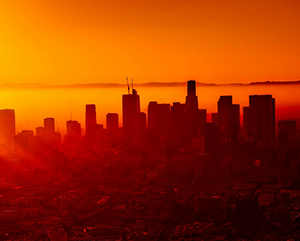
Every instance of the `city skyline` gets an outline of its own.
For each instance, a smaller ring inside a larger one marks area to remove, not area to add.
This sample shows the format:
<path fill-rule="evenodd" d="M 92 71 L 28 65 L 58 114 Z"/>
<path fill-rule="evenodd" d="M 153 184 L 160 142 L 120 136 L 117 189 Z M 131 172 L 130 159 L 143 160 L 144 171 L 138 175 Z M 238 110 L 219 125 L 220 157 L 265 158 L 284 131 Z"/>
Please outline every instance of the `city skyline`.
<path fill-rule="evenodd" d="M 271 107 L 263 107 L 264 105 L 269 106 L 268 97 L 273 101 L 271 105 L 272 113 L 268 120 L 269 123 L 272 118 L 272 127 L 267 125 L 259 128 L 266 134 L 261 134 L 259 140 L 275 140 L 275 122 L 283 120 L 285 118 L 276 118 L 275 111 L 275 99 L 270 94 L 262 95 L 249 95 L 249 106 L 245 106 L 241 107 L 240 104 L 232 104 L 233 95 L 221 95 L 217 103 L 217 112 L 211 112 L 207 113 L 207 109 L 199 109 L 198 96 L 196 93 L 197 83 L 194 79 L 187 81 L 187 94 L 184 106 L 190 130 L 187 130 L 189 138 L 196 136 L 198 122 L 217 122 L 220 129 L 220 139 L 224 138 L 237 141 L 240 130 L 240 126 L 244 128 L 247 135 L 247 123 L 253 125 L 253 116 L 253 108 L 261 108 L 260 112 Z M 140 126 L 140 116 L 135 122 L 135 115 L 144 114 L 146 119 L 144 123 L 145 127 L 150 128 L 157 125 L 157 120 L 149 120 L 149 112 L 153 115 L 161 115 L 163 112 L 172 110 L 172 108 L 177 108 L 177 104 L 181 105 L 181 103 L 176 101 L 169 103 L 159 103 L 156 101 L 150 101 L 146 113 L 141 112 L 140 101 L 140 97 L 137 91 L 133 86 L 128 84 L 128 94 L 122 94 L 122 113 L 115 113 L 109 112 L 105 114 L 106 118 L 106 122 L 102 123 L 97 121 L 97 109 L 95 104 L 90 103 L 85 105 L 85 125 L 72 118 L 72 111 L 70 114 L 70 119 L 66 121 L 67 125 L 66 130 L 68 134 L 68 124 L 74 124 L 79 125 L 78 130 L 83 131 L 80 135 L 85 134 L 87 142 L 91 144 L 95 142 L 96 134 L 97 130 L 105 128 L 112 130 L 112 128 L 108 121 L 113 121 L 118 128 L 124 128 L 124 119 L 125 121 L 125 126 L 130 126 L 124 135 L 128 140 L 125 142 L 133 144 L 134 140 L 129 140 L 127 132 L 131 132 Z M 57 120 L 53 117 L 44 117 L 44 130 L 41 130 L 42 127 L 36 126 L 35 136 L 42 132 L 54 134 L 55 131 L 65 134 L 58 128 Z M 0 110 L 4 112 L 13 112 L 14 126 L 14 132 L 16 135 L 15 110 L 9 108 Z M 235 122 L 239 127 L 231 127 L 232 114 L 235 118 Z M 158 108 L 159 105 L 165 109 L 157 112 L 154 108 Z M 271 139 L 265 137 L 273 133 Z M 203 113 L 199 115 L 194 113 L 199 111 Z M 33 131 L 29 129 L 19 132 L 28 131 Z M 222 128 L 225 128 L 226 130 L 222 132 Z M 127 113 L 132 113 L 129 117 Z M 292 118 L 286 118 L 288 121 Z M 218 117 L 214 117 L 215 113 Z M 114 115 L 115 117 L 111 119 Z"/>
<path fill-rule="evenodd" d="M 97 105 L 97 120 L 105 125 L 105 114 L 111 112 L 117 113 L 122 117 L 122 100 L 121 95 L 128 90 L 126 85 L 121 85 L 117 87 L 107 88 L 96 87 L 90 88 L 47 88 L 37 89 L 33 88 L 16 90 L 12 89 L 2 89 L 1 96 L 2 99 L 0 109 L 15 109 L 16 113 L 16 125 L 17 131 L 28 129 L 34 130 L 36 126 L 40 126 L 44 118 L 48 116 L 54 116 L 62 133 L 65 133 L 65 121 L 71 117 L 84 125 L 84 109 L 86 104 L 93 103 Z M 243 107 L 248 105 L 248 96 L 256 94 L 272 94 L 278 100 L 277 105 L 277 119 L 300 119 L 298 112 L 293 110 L 300 109 L 297 94 L 292 90 L 299 85 L 298 82 L 294 83 L 265 83 L 245 85 L 203 85 L 197 81 L 197 85 L 199 102 L 199 108 L 206 109 L 210 120 L 210 113 L 217 112 L 217 101 L 221 95 L 232 95 L 235 100 L 241 106 L 241 120 L 243 115 Z M 156 100 L 160 103 L 185 102 L 185 85 L 163 85 L 145 86 L 136 84 L 136 87 L 142 95 L 141 102 L 141 111 L 147 112 L 148 103 Z M 57 97 L 54 99 L 50 99 L 46 97 L 53 94 Z M 33 111 L 35 115 L 28 115 L 28 111 Z M 108 98 L 105 96 L 108 92 L 112 95 Z M 163 95 L 166 90 L 170 95 Z M 14 99 L 17 95 L 21 99 Z M 70 95 L 65 95 L 66 91 Z M 37 102 L 36 99 L 42 100 Z M 121 124 L 123 119 L 120 119 Z"/>
<path fill-rule="evenodd" d="M 16 238 L 22 238 L 29 241 L 37 239 L 66 241 L 71 239 L 96 240 L 100 238 L 122 240 L 140 239 L 144 237 L 166 240 L 194 237 L 223 240 L 238 240 L 242 237 L 282 237 L 299 237 L 295 227 L 299 227 L 299 196 L 300 152 L 299 120 L 276 118 L 277 100 L 270 94 L 252 94 L 248 96 L 248 106 L 243 107 L 245 116 L 241 122 L 241 107 L 232 95 L 222 95 L 218 97 L 217 112 L 212 113 L 211 119 L 207 119 L 207 109 L 199 108 L 199 90 L 195 80 L 187 80 L 183 102 L 162 103 L 155 100 L 149 102 L 147 112 L 141 110 L 141 101 L 143 97 L 133 85 L 128 85 L 127 93 L 122 91 L 122 117 L 117 113 L 110 112 L 106 113 L 106 129 L 97 117 L 97 108 L 95 104 L 85 104 L 85 122 L 81 123 L 71 117 L 65 121 L 66 127 L 66 135 L 61 134 L 55 118 L 47 117 L 43 119 L 43 126 L 36 127 L 36 131 L 25 129 L 16 134 L 14 109 L 0 109 L 0 164 L 4 167 L 1 171 L 0 193 L 3 212 L 0 214 L 5 233 L 0 232 L 0 237 L 5 240 Z M 279 226 L 279 232 L 274 232 L 273 223 L 283 223 L 285 227 Z M 253 228 L 259 228 L 260 232 L 252 232 Z"/>
<path fill-rule="evenodd" d="M 300 0 L 113 0 L 0 0 L 0 240 L 45 241 L 111 240 L 120 241 L 152 240 L 157 241 L 230 240 L 234 241 L 249 240 L 300 240 L 300 94 Z"/>
<path fill-rule="evenodd" d="M 96 111 L 96 105 L 92 103 L 87 103 L 83 105 L 86 106 L 94 106 L 94 115 L 96 115 L 92 118 L 98 118 L 100 123 L 106 128 L 106 124 L 105 119 L 106 114 L 110 112 L 111 112 L 109 109 L 107 113 L 105 113 Z M 84 122 L 82 118 L 84 115 L 80 109 L 80 112 L 79 112 L 78 111 L 76 116 L 73 116 L 72 112 L 72 108 L 69 113 L 69 119 L 71 120 L 75 120 L 79 121 L 82 125 L 81 129 L 82 128 L 85 132 L 87 126 Z M 210 122 L 211 120 L 211 114 L 214 114 L 216 110 L 217 112 L 218 110 L 218 105 L 217 100 L 216 98 L 216 103 L 210 103 L 216 105 L 215 109 L 208 108 L 210 109 L 207 113 L 207 117 Z M 240 114 L 239 114 L 241 123 L 243 126 L 243 115 L 245 108 L 248 104 L 249 103 L 243 103 L 240 107 Z M 116 112 L 120 117 L 119 123 L 121 128 L 123 124 L 122 117 L 123 116 L 122 112 Z M 65 126 L 61 126 L 61 121 L 60 124 L 60 132 L 65 135 L 66 128 L 63 127 Z M 195 87 L 197 86 L 199 92 L 200 90 L 200 95 L 202 94 L 201 91 L 202 84 L 198 85 L 197 81 L 194 83 L 196 83 Z M 147 101 L 144 105 L 143 111 L 147 113 L 148 113 L 148 107 Z M 280 115 L 275 119 L 289 119 L 288 115 L 286 114 L 284 118 Z M 169 100 L 169 104 L 173 103 L 178 102 L 178 99 L 174 100 L 173 98 L 173 100 Z M 121 88 L 122 92 L 124 93 L 125 88 L 126 87 L 122 85 L 117 88 Z M 275 87 L 276 85 L 277 84 L 285 84 L 285 82 L 275 82 Z M 19 131 L 24 130 L 17 126 L 16 125 L 16 130 Z M 155 101 L 154 94 L 153 97 L 150 97 L 151 101 L 148 102 Z M 200 105 L 202 109 L 206 107 L 201 102 Z M 274 83 L 264 82 L 264 84 L 272 85 Z M 185 88 L 187 87 L 183 87 L 175 85 L 176 88 Z M 254 93 L 249 94 L 249 96 L 254 95 L 256 95 L 255 91 Z M 30 128 L 27 130 L 31 130 L 37 127 L 36 125 L 34 128 Z M 105 105 L 110 104 L 107 102 L 102 104 Z M 68 110 L 64 109 L 65 113 L 68 113 Z M 143 85 L 137 85 L 137 89 L 138 88 Z M 168 102 L 162 102 L 164 103 L 159 103 L 161 104 L 165 104 Z M 158 88 L 161 86 L 155 86 L 153 87 Z M 234 98 L 236 96 L 232 95 L 229 95 Z M 55 117 L 55 113 L 51 118 Z M 26 125 L 22 124 L 21 126 L 23 127 Z M 55 119 L 57 126 L 57 119 Z M 79 113 L 82 115 L 78 116 L 78 114 Z M 96 91 L 99 88 L 95 88 Z M 48 117 L 52 115 L 48 114 Z M 47 118 L 47 115 L 46 117 L 44 116 L 43 118 Z M 296 117 L 297 121 L 299 117 Z M 5 108 L 8 109 L 13 109 L 11 108 Z M 271 92 L 267 92 L 265 93 L 269 93 Z M 290 117 L 294 118 L 295 120 L 295 117 Z M 289 83 L 292 84 L 293 86 L 293 83 Z M 165 86 L 161 87 L 164 88 Z M 214 85 L 211 86 L 214 87 Z M 130 88 L 132 88 L 131 85 Z M 96 120 L 93 121 L 96 122 Z M 172 83 L 171 86 L 172 88 Z M 255 83 L 254 86 L 256 85 Z M 198 102 L 197 105 L 198 107 Z"/>

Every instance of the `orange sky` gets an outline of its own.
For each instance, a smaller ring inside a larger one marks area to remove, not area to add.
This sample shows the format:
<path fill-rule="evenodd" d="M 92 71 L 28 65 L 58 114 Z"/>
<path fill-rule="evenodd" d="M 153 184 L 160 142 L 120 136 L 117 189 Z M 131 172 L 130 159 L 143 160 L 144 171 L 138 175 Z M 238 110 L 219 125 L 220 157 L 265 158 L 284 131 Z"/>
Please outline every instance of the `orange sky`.
<path fill-rule="evenodd" d="M 300 80 L 300 1 L 292 0 L 167 0 L 59 0 L 0 0 L 0 83 L 45 83 L 62 84 L 99 82 L 116 83 L 125 82 L 125 76 L 133 77 L 136 82 L 165 81 L 185 81 L 189 79 L 195 79 L 200 82 L 226 83 L 235 82 L 246 82 L 268 80 Z"/>

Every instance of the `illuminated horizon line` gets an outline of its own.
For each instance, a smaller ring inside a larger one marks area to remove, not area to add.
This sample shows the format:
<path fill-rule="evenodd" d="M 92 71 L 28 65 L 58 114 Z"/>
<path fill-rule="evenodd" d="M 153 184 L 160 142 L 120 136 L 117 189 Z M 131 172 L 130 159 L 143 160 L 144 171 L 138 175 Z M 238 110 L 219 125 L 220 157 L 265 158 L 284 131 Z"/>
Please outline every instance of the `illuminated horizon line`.
<path fill-rule="evenodd" d="M 56 85 L 58 84 L 29 83 L 6 83 L 0 84 L 0 88 L 13 89 L 45 89 L 68 88 L 112 88 L 125 87 L 128 85 L 125 83 L 101 83 L 98 82 L 94 83 L 72 84 Z M 210 83 L 196 82 L 197 86 L 238 86 L 261 85 L 271 85 L 294 84 L 300 84 L 300 80 L 284 81 L 272 81 L 266 80 L 268 81 L 259 81 L 247 83 L 223 83 L 225 84 Z M 135 86 L 148 87 L 167 87 L 186 86 L 186 82 L 147 82 L 145 83 L 135 83 Z"/>

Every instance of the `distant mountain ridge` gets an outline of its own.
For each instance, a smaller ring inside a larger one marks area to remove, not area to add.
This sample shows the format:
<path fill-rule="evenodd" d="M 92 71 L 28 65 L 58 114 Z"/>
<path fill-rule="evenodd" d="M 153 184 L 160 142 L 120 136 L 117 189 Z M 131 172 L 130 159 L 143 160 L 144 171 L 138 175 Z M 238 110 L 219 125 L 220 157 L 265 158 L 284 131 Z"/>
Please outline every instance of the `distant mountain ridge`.
<path fill-rule="evenodd" d="M 41 84 L 36 84 L 24 83 L 20 84 L 16 83 L 3 83 L 5 84 L 0 84 L 0 88 L 5 89 L 40 89 L 63 88 L 111 88 L 126 87 L 127 85 L 126 83 L 122 84 L 114 83 L 98 83 L 76 84 L 63 85 Z M 300 80 L 296 81 L 264 81 L 260 82 L 242 83 L 217 84 L 213 83 L 207 83 L 197 82 L 197 86 L 239 86 L 262 85 L 281 85 L 300 84 Z M 167 87 L 186 86 L 186 82 L 149 82 L 145 83 L 134 83 L 134 87 L 138 86 L 139 87 Z"/>

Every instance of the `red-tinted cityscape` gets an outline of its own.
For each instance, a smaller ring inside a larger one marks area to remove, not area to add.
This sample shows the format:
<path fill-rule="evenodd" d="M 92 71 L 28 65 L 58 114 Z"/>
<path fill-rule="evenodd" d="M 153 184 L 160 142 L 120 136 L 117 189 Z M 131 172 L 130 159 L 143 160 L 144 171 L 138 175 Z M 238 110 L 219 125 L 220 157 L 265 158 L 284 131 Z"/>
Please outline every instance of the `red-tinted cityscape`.
<path fill-rule="evenodd" d="M 300 0 L 0 0 L 0 241 L 166 241 L 274 241 L 300 241 Z"/>
<path fill-rule="evenodd" d="M 128 84 L 128 93 L 122 96 L 122 127 L 120 126 L 118 113 L 107 113 L 106 118 L 106 129 L 97 121 L 95 104 L 86 104 L 84 128 L 78 121 L 70 119 L 66 123 L 66 134 L 63 138 L 57 131 L 55 117 L 44 118 L 44 125 L 36 128 L 35 134 L 32 130 L 24 130 L 16 135 L 15 126 L 15 113 L 13 109 L 0 109 L 1 167 L 1 187 L 0 191 L 1 219 L 0 240 L 9 240 L 146 240 L 294 240 L 299 237 L 300 215 L 299 207 L 300 195 L 300 141 L 295 120 L 279 120 L 275 123 L 276 102 L 272 95 L 249 95 L 249 105 L 243 108 L 243 123 L 240 123 L 240 105 L 233 102 L 233 96 L 220 96 L 218 103 L 217 113 L 211 113 L 211 121 L 208 121 L 206 109 L 199 109 L 195 80 L 188 80 L 187 85 L 186 103 L 175 102 L 171 104 L 150 102 L 148 106 L 148 113 L 141 112 L 139 92 Z"/>

